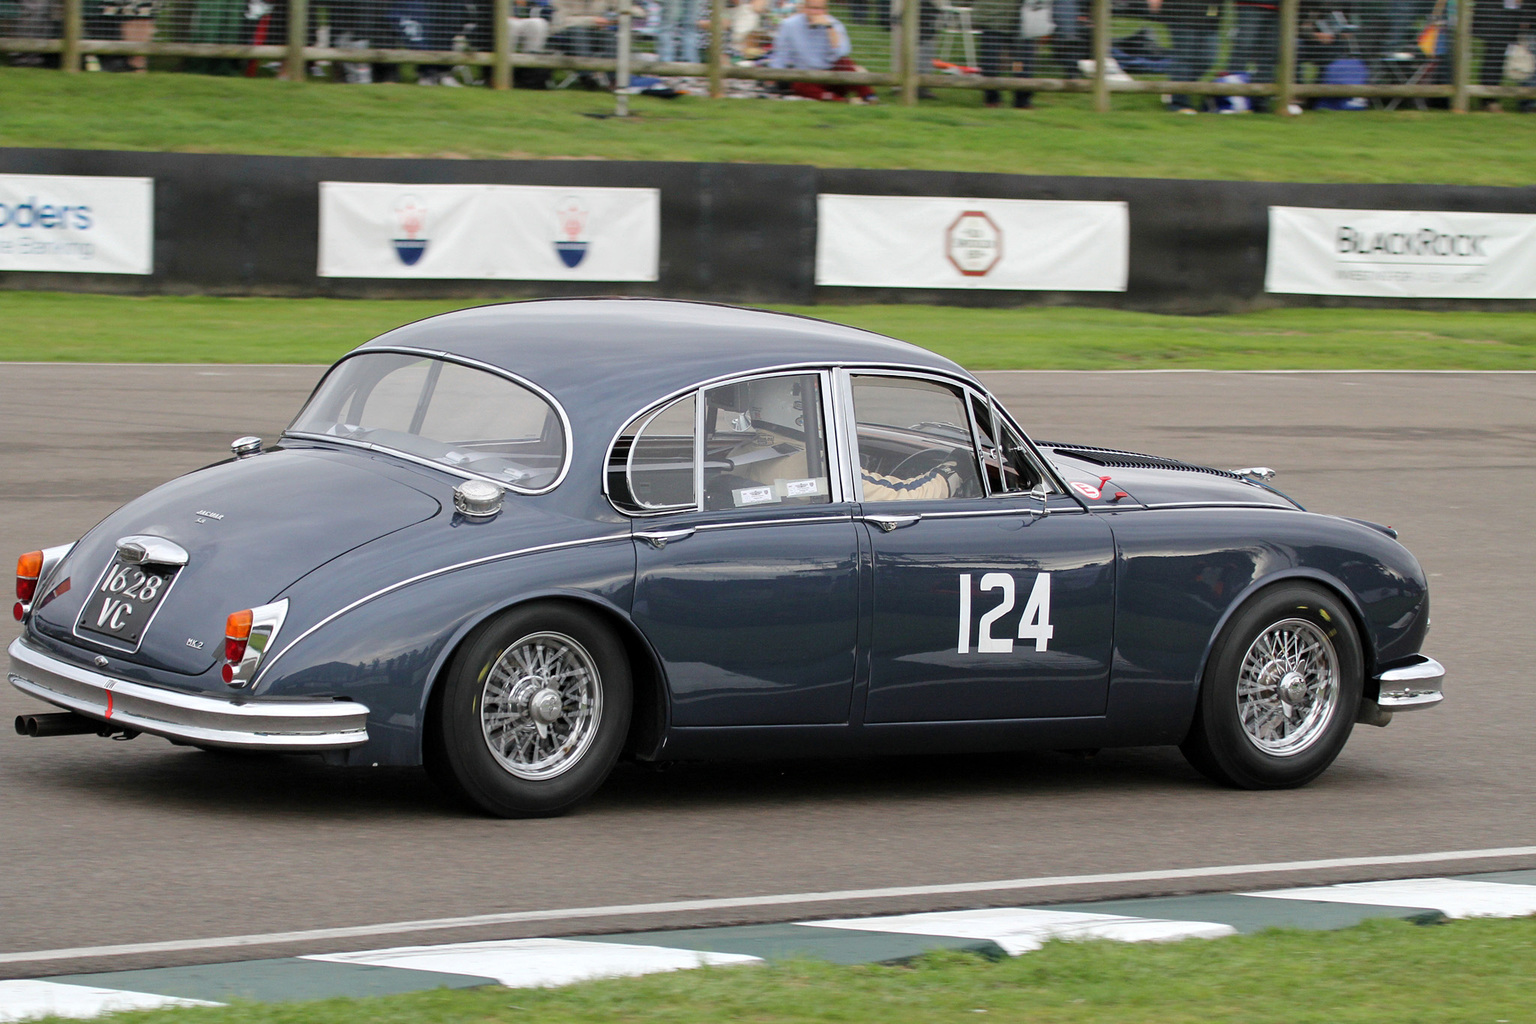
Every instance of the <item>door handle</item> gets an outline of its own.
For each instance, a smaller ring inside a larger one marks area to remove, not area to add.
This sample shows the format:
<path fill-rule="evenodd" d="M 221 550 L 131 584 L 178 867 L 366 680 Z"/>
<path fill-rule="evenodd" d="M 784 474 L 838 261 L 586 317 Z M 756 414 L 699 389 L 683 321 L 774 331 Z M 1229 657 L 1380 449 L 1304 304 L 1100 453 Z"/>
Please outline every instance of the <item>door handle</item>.
<path fill-rule="evenodd" d="M 921 515 L 867 515 L 863 517 L 864 521 L 876 526 L 883 532 L 888 533 L 900 528 L 913 525 L 920 521 Z"/>
<path fill-rule="evenodd" d="M 688 527 L 680 529 L 660 531 L 637 531 L 634 536 L 649 543 L 655 549 L 662 549 L 670 542 L 686 539 L 695 533 L 695 528 Z"/>

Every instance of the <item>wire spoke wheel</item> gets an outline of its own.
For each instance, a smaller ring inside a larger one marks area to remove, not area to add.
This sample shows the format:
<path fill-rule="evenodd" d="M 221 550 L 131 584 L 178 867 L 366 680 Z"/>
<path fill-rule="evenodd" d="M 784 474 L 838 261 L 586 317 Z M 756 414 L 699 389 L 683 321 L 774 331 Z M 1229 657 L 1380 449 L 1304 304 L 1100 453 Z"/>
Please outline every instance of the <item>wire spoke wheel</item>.
<path fill-rule="evenodd" d="M 1289 618 L 1272 624 L 1255 638 L 1243 658 L 1236 687 L 1236 706 L 1245 737 L 1262 752 L 1281 758 L 1303 752 L 1325 734 L 1339 703 L 1340 673 L 1333 645 L 1317 624 L 1302 618 Z"/>
<path fill-rule="evenodd" d="M 515 777 L 534 781 L 555 778 L 580 761 L 592 743 L 601 723 L 603 704 L 601 677 L 592 655 L 573 637 L 553 632 L 539 632 L 521 638 L 501 652 L 486 674 L 479 703 L 481 732 L 494 760 Z"/>

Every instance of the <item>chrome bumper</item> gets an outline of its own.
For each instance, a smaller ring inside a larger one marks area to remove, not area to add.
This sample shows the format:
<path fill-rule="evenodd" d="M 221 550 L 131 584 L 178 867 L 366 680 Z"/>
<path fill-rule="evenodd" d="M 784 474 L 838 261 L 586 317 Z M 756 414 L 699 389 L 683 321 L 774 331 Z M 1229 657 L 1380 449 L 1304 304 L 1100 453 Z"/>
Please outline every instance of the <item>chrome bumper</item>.
<path fill-rule="evenodd" d="M 9 646 L 9 681 L 22 692 L 66 709 L 118 726 L 197 745 L 277 751 L 318 751 L 353 747 L 367 742 L 367 707 L 358 703 L 327 701 L 257 701 L 188 694 L 117 678 L 61 661 L 18 638 Z"/>
<path fill-rule="evenodd" d="M 1383 710 L 1394 712 L 1416 710 L 1435 706 L 1443 700 L 1444 667 L 1433 659 L 1420 655 L 1420 661 L 1384 671 L 1375 677 L 1379 683 L 1379 696 L 1377 702 Z"/>

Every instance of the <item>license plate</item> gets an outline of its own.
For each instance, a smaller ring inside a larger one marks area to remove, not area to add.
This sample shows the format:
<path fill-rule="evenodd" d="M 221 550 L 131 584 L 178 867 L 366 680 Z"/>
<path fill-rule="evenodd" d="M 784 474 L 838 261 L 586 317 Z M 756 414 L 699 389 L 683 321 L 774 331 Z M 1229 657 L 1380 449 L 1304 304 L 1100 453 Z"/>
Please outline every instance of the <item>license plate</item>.
<path fill-rule="evenodd" d="M 77 632 L 112 641 L 109 645 L 136 650 L 175 577 L 178 567 L 137 565 L 126 563 L 116 555 L 83 608 L 77 623 Z"/>

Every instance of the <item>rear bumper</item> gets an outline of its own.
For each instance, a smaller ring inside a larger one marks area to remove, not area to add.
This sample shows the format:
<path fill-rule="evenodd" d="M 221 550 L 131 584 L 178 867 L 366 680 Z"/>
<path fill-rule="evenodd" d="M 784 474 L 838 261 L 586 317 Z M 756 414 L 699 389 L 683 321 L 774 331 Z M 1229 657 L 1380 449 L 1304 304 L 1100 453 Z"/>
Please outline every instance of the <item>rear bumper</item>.
<path fill-rule="evenodd" d="M 118 726 L 200 746 L 279 751 L 320 751 L 351 748 L 367 742 L 367 707 L 355 702 L 242 700 L 183 693 L 121 679 L 59 660 L 18 637 L 9 647 L 9 682 L 24 693 L 63 708 Z"/>

